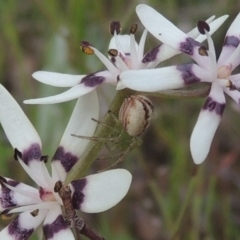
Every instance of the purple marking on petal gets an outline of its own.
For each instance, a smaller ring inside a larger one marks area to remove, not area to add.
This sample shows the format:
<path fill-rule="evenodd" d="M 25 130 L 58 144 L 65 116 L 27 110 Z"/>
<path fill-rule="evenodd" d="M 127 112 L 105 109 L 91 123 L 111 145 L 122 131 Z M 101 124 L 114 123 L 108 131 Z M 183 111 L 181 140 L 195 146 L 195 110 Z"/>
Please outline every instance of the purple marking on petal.
<path fill-rule="evenodd" d="M 24 150 L 22 153 L 22 158 L 23 162 L 27 165 L 29 165 L 30 162 L 34 160 L 40 161 L 41 155 L 41 148 L 39 144 L 35 143 L 33 144 L 29 147 L 30 148 Z"/>
<path fill-rule="evenodd" d="M 238 46 L 240 41 L 238 37 L 234 36 L 226 36 L 224 40 L 223 46 L 231 46 L 236 47 Z"/>
<path fill-rule="evenodd" d="M 82 79 L 80 83 L 83 83 L 85 86 L 90 87 L 94 87 L 102 83 L 105 79 L 105 77 L 101 76 L 97 76 L 95 75 L 96 73 L 97 72 L 90 74 L 86 76 Z"/>
<path fill-rule="evenodd" d="M 8 189 L 3 183 L 2 186 L 1 192 L 2 192 L 0 196 L 0 203 L 3 208 L 7 208 L 16 206 L 17 204 L 14 202 L 12 194 L 12 190 Z M 19 182 L 12 180 L 8 180 L 7 183 L 11 186 L 16 187 L 19 183 Z"/>
<path fill-rule="evenodd" d="M 181 72 L 182 76 L 183 81 L 184 80 L 185 85 L 188 85 L 199 82 L 202 80 L 199 78 L 193 73 L 192 68 L 193 64 L 183 64 L 185 65 L 181 65 L 177 66 L 177 70 Z"/>
<path fill-rule="evenodd" d="M 155 61 L 157 58 L 157 56 L 160 50 L 160 46 L 161 45 L 157 46 L 152 49 L 145 54 L 142 60 L 142 63 L 146 63 Z"/>
<path fill-rule="evenodd" d="M 46 239 L 50 239 L 54 237 L 53 236 L 59 232 L 68 228 L 68 226 L 65 221 L 62 215 L 59 215 L 51 224 L 47 224 L 43 226 L 43 232 Z"/>
<path fill-rule="evenodd" d="M 19 216 L 18 216 L 9 224 L 8 229 L 9 235 L 14 236 L 14 239 L 19 240 L 24 240 L 29 238 L 33 232 L 34 230 L 33 228 L 29 229 L 25 229 L 20 227 L 19 220 Z"/>
<path fill-rule="evenodd" d="M 214 100 L 210 97 L 208 97 L 203 107 L 203 109 L 211 112 L 215 111 L 216 113 L 217 114 L 221 116 L 222 116 L 225 106 L 225 103 L 219 103 Z"/>
<path fill-rule="evenodd" d="M 72 197 L 72 203 L 74 208 L 76 209 L 80 209 L 81 204 L 83 203 L 84 199 L 85 196 L 84 196 L 83 192 L 82 192 L 85 187 L 87 183 L 87 179 L 85 178 L 82 179 L 73 181 L 71 183 L 74 189 L 74 191 Z"/>
<path fill-rule="evenodd" d="M 69 152 L 65 152 L 64 148 L 60 146 L 59 146 L 54 155 L 52 161 L 60 161 L 62 166 L 63 166 L 66 172 L 69 172 L 71 169 L 75 164 L 78 160 L 78 157 Z"/>
<path fill-rule="evenodd" d="M 195 40 L 189 37 L 188 39 L 187 37 L 185 42 L 181 42 L 179 48 L 180 51 L 187 54 L 191 56 L 193 55 L 194 51 L 193 52 L 194 47 L 198 46 L 199 48 L 201 45 L 201 44 Z"/>

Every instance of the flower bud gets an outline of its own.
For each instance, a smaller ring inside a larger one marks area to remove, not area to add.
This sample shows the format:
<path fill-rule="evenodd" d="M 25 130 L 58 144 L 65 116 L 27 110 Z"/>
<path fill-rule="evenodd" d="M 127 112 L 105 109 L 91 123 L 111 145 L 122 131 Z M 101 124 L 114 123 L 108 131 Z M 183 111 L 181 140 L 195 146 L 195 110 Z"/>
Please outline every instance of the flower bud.
<path fill-rule="evenodd" d="M 119 113 L 119 119 L 121 122 L 123 127 L 128 134 L 133 137 L 139 136 L 144 132 L 148 125 L 153 113 L 153 105 L 150 99 L 144 96 L 138 95 L 132 95 L 124 100 L 123 104 L 121 106 Z"/>

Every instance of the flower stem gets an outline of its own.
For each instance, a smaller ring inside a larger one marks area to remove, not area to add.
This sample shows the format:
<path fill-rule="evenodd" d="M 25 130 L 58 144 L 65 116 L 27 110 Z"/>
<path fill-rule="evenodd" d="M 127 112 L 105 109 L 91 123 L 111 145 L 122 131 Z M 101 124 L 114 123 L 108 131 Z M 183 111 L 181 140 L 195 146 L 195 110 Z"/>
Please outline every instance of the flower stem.
<path fill-rule="evenodd" d="M 84 175 L 88 169 L 92 164 L 97 157 L 97 156 L 105 142 L 101 141 L 90 141 L 89 145 L 88 146 L 80 160 L 75 164 L 74 168 L 72 168 L 67 177 L 65 181 L 66 185 L 67 184 L 73 180 L 84 176 Z M 116 126 L 116 122 L 113 118 L 112 115 L 107 112 L 104 117 L 102 121 L 105 124 L 99 124 L 95 134 L 94 133 L 94 137 L 105 138 L 107 139 L 110 135 Z M 123 89 L 125 90 L 118 91 L 109 108 L 109 109 L 114 115 L 118 116 L 118 113 L 121 105 L 124 99 L 134 93 L 134 91 L 127 89 Z M 105 125 L 109 126 L 111 127 L 105 127 L 107 126 Z"/>

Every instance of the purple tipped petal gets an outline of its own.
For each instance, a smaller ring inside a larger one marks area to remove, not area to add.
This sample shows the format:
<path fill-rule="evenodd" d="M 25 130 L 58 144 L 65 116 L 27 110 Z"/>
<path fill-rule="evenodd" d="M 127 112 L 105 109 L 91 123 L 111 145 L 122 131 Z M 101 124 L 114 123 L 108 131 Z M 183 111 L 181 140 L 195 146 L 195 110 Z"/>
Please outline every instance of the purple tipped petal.
<path fill-rule="evenodd" d="M 83 84 L 79 84 L 60 94 L 48 97 L 42 98 L 33 99 L 25 100 L 24 103 L 27 104 L 54 104 L 72 100 L 77 98 L 90 92 L 94 90 L 97 87 L 87 87 Z"/>
<path fill-rule="evenodd" d="M 5 240 L 27 240 L 38 226 L 39 226 L 45 217 L 47 212 L 48 211 L 42 210 L 40 210 L 36 216 L 34 216 L 29 212 L 25 212 L 20 214 L 6 227 L 0 232 L 0 239 Z"/>
<path fill-rule="evenodd" d="M 41 150 L 41 141 L 39 136 L 35 129 L 18 104 L 8 92 L 1 84 L 0 86 L 0 121 L 5 132 L 13 148 L 17 148 L 21 152 L 28 152 L 33 146 L 37 146 L 38 150 L 38 155 Z M 29 156 L 27 153 L 23 155 L 26 155 L 29 162 L 31 157 L 37 157 L 30 154 Z"/>
<path fill-rule="evenodd" d="M 119 85 L 121 86 L 117 86 L 118 91 L 122 86 L 138 91 L 150 92 L 154 92 L 164 90 L 175 89 L 184 87 L 194 83 L 201 82 L 211 82 L 211 77 L 210 72 L 202 68 L 195 64 L 185 64 L 187 65 L 174 66 L 157 69 L 143 70 L 134 71 L 134 70 L 127 71 L 120 74 L 120 78 Z"/>
<path fill-rule="evenodd" d="M 59 87 L 71 87 L 76 85 L 80 83 L 81 81 L 86 75 L 74 75 L 58 73 L 53 72 L 41 71 L 37 71 L 32 74 L 32 77 L 36 79 L 38 81 L 48 85 Z"/>
<path fill-rule="evenodd" d="M 190 141 L 190 147 L 192 156 L 195 163 L 198 164 L 202 163 L 204 161 L 208 154 L 211 144 L 213 138 L 217 128 L 221 120 L 221 117 L 224 110 L 225 104 L 225 98 L 223 94 L 222 89 L 217 85 L 213 85 L 211 90 L 210 95 L 207 99 L 200 113 L 196 124 L 193 130 Z"/>
<path fill-rule="evenodd" d="M 107 210 L 117 204 L 127 193 L 130 186 L 132 177 L 130 173 L 123 169 L 113 169 L 115 170 L 110 170 L 100 173 L 88 176 L 84 179 L 73 181 L 70 185 L 73 190 L 73 204 L 76 209 L 80 209 L 85 212 L 91 213 L 95 213 L 100 212 Z"/>
<path fill-rule="evenodd" d="M 71 135 L 72 134 L 80 135 L 85 136 L 91 136 L 94 134 L 97 123 L 91 120 L 92 118 L 97 119 L 99 118 L 99 105 L 97 95 L 95 90 L 93 92 L 79 98 L 77 102 L 69 122 L 61 140 L 60 145 L 55 154 L 53 158 L 53 171 L 55 171 L 55 168 L 59 170 L 56 171 L 62 174 L 58 175 L 58 179 L 64 180 L 67 172 L 70 171 L 76 162 L 81 156 L 88 144 L 89 140 L 78 138 Z M 89 103 L 91 103 L 91 107 L 89 109 Z"/>
<path fill-rule="evenodd" d="M 48 213 L 44 222 L 43 227 L 44 237 L 45 235 L 46 240 L 73 240 L 75 239 L 72 232 L 71 231 L 65 221 L 62 215 L 61 209 L 59 205 L 57 204 L 56 203 L 56 207 L 48 212 Z"/>
<path fill-rule="evenodd" d="M 239 31 L 240 17 L 240 13 L 239 13 L 229 28 L 226 34 L 223 46 L 222 51 L 219 57 L 218 62 L 219 66 L 223 65 L 230 55 L 234 52 L 236 48 L 239 44 L 240 40 L 239 39 L 240 29 Z"/>
<path fill-rule="evenodd" d="M 1 181 L 2 181 L 15 188 L 17 190 L 15 191 L 14 191 L 10 189 L 2 183 L 0 186 L 0 211 L 2 211 L 9 208 L 21 206 L 26 205 L 35 204 L 41 202 L 41 200 L 39 196 L 38 190 L 25 184 L 16 181 L 8 178 L 2 178 L 1 176 Z M 20 191 L 18 193 L 17 189 L 18 190 Z"/>

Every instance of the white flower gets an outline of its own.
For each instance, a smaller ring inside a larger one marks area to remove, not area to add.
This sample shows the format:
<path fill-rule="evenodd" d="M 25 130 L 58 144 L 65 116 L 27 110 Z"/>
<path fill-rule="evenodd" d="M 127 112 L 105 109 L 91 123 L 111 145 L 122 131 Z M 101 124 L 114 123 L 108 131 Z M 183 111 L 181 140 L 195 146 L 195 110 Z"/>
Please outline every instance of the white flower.
<path fill-rule="evenodd" d="M 0 85 L 0 121 L 7 136 L 12 146 L 15 150 L 14 157 L 37 185 L 37 189 L 20 182 L 4 177 L 0 177 L 0 211 L 4 214 L 19 213 L 17 217 L 6 227 L 0 233 L 0 239 L 9 240 L 26 240 L 42 222 L 43 226 L 43 232 L 46 239 L 57 240 L 69 240 L 74 239 L 74 235 L 69 228 L 63 217 L 61 209 L 62 201 L 58 194 L 54 190 L 54 186 L 57 181 L 64 181 L 68 172 L 71 170 L 76 162 L 81 160 L 80 158 L 89 141 L 70 136 L 73 133 L 92 136 L 95 130 L 96 124 L 91 118 L 98 118 L 99 110 L 98 104 L 92 104 L 90 109 L 88 103 L 98 103 L 97 97 L 95 91 L 87 95 L 80 98 L 77 102 L 70 120 L 51 162 L 52 174 L 50 175 L 46 167 L 45 162 L 48 156 L 43 156 L 41 152 L 41 141 L 38 134 L 20 107 L 17 103 L 2 85 Z M 72 181 L 69 185 L 72 192 L 72 203 L 75 209 L 90 213 L 94 213 L 104 211 L 110 208 L 119 202 L 126 194 L 129 188 L 131 181 L 131 174 L 127 171 L 123 169 L 116 169 L 88 176 L 79 180 Z"/>
<path fill-rule="evenodd" d="M 87 54 L 95 54 L 105 66 L 107 70 L 100 71 L 86 75 L 74 75 L 50 72 L 40 71 L 33 73 L 33 78 L 43 83 L 58 87 L 70 87 L 70 89 L 58 95 L 48 97 L 35 99 L 25 100 L 24 103 L 29 104 L 49 104 L 58 103 L 71 100 L 77 98 L 90 92 L 97 88 L 100 84 L 107 83 L 117 86 L 118 81 L 118 77 L 120 73 L 130 70 L 149 69 L 156 67 L 161 62 L 181 52 L 179 52 L 165 45 L 155 47 L 149 51 L 144 56 L 144 47 L 147 34 L 147 30 L 144 31 L 138 45 L 135 39 L 135 33 L 137 29 L 137 25 L 133 25 L 130 31 L 130 35 L 120 35 L 120 22 L 112 22 L 110 28 L 113 35 L 109 45 L 108 58 L 105 56 L 89 43 L 84 40 L 81 44 L 83 51 Z M 214 21 L 213 22 L 214 16 L 207 20 L 211 25 L 214 30 L 212 32 L 216 30 L 223 21 L 221 18 Z M 199 34 L 196 27 L 191 32 L 187 33 L 194 38 L 197 38 L 200 42 L 207 38 Z M 117 87 L 119 91 L 122 87 L 120 82 Z"/>
<path fill-rule="evenodd" d="M 240 64 L 240 32 L 239 28 L 240 20 L 240 13 L 235 19 L 227 31 L 220 56 L 217 62 L 213 42 L 208 31 L 212 31 L 206 23 L 202 21 L 199 22 L 199 28 L 207 37 L 209 49 L 208 51 L 197 42 L 182 32 L 170 23 L 163 23 L 163 17 L 157 13 L 153 18 L 154 22 L 159 22 L 153 26 L 147 20 L 147 16 L 154 10 L 144 5 L 140 5 L 137 9 L 140 18 L 144 25 L 155 37 L 176 50 L 187 54 L 195 60 L 197 64 L 189 64 L 174 66 L 151 70 L 131 71 L 125 72 L 120 75 L 120 79 L 126 87 L 136 90 L 148 92 L 154 92 L 164 90 L 181 88 L 193 83 L 202 82 L 206 82 L 211 83 L 211 90 L 201 111 L 191 137 L 190 146 L 192 156 L 195 163 L 199 164 L 203 162 L 207 156 L 216 130 L 220 122 L 225 106 L 225 98 L 224 93 L 228 94 L 238 105 L 240 102 L 240 92 L 235 89 L 240 87 L 240 74 L 231 75 L 233 70 Z"/>

